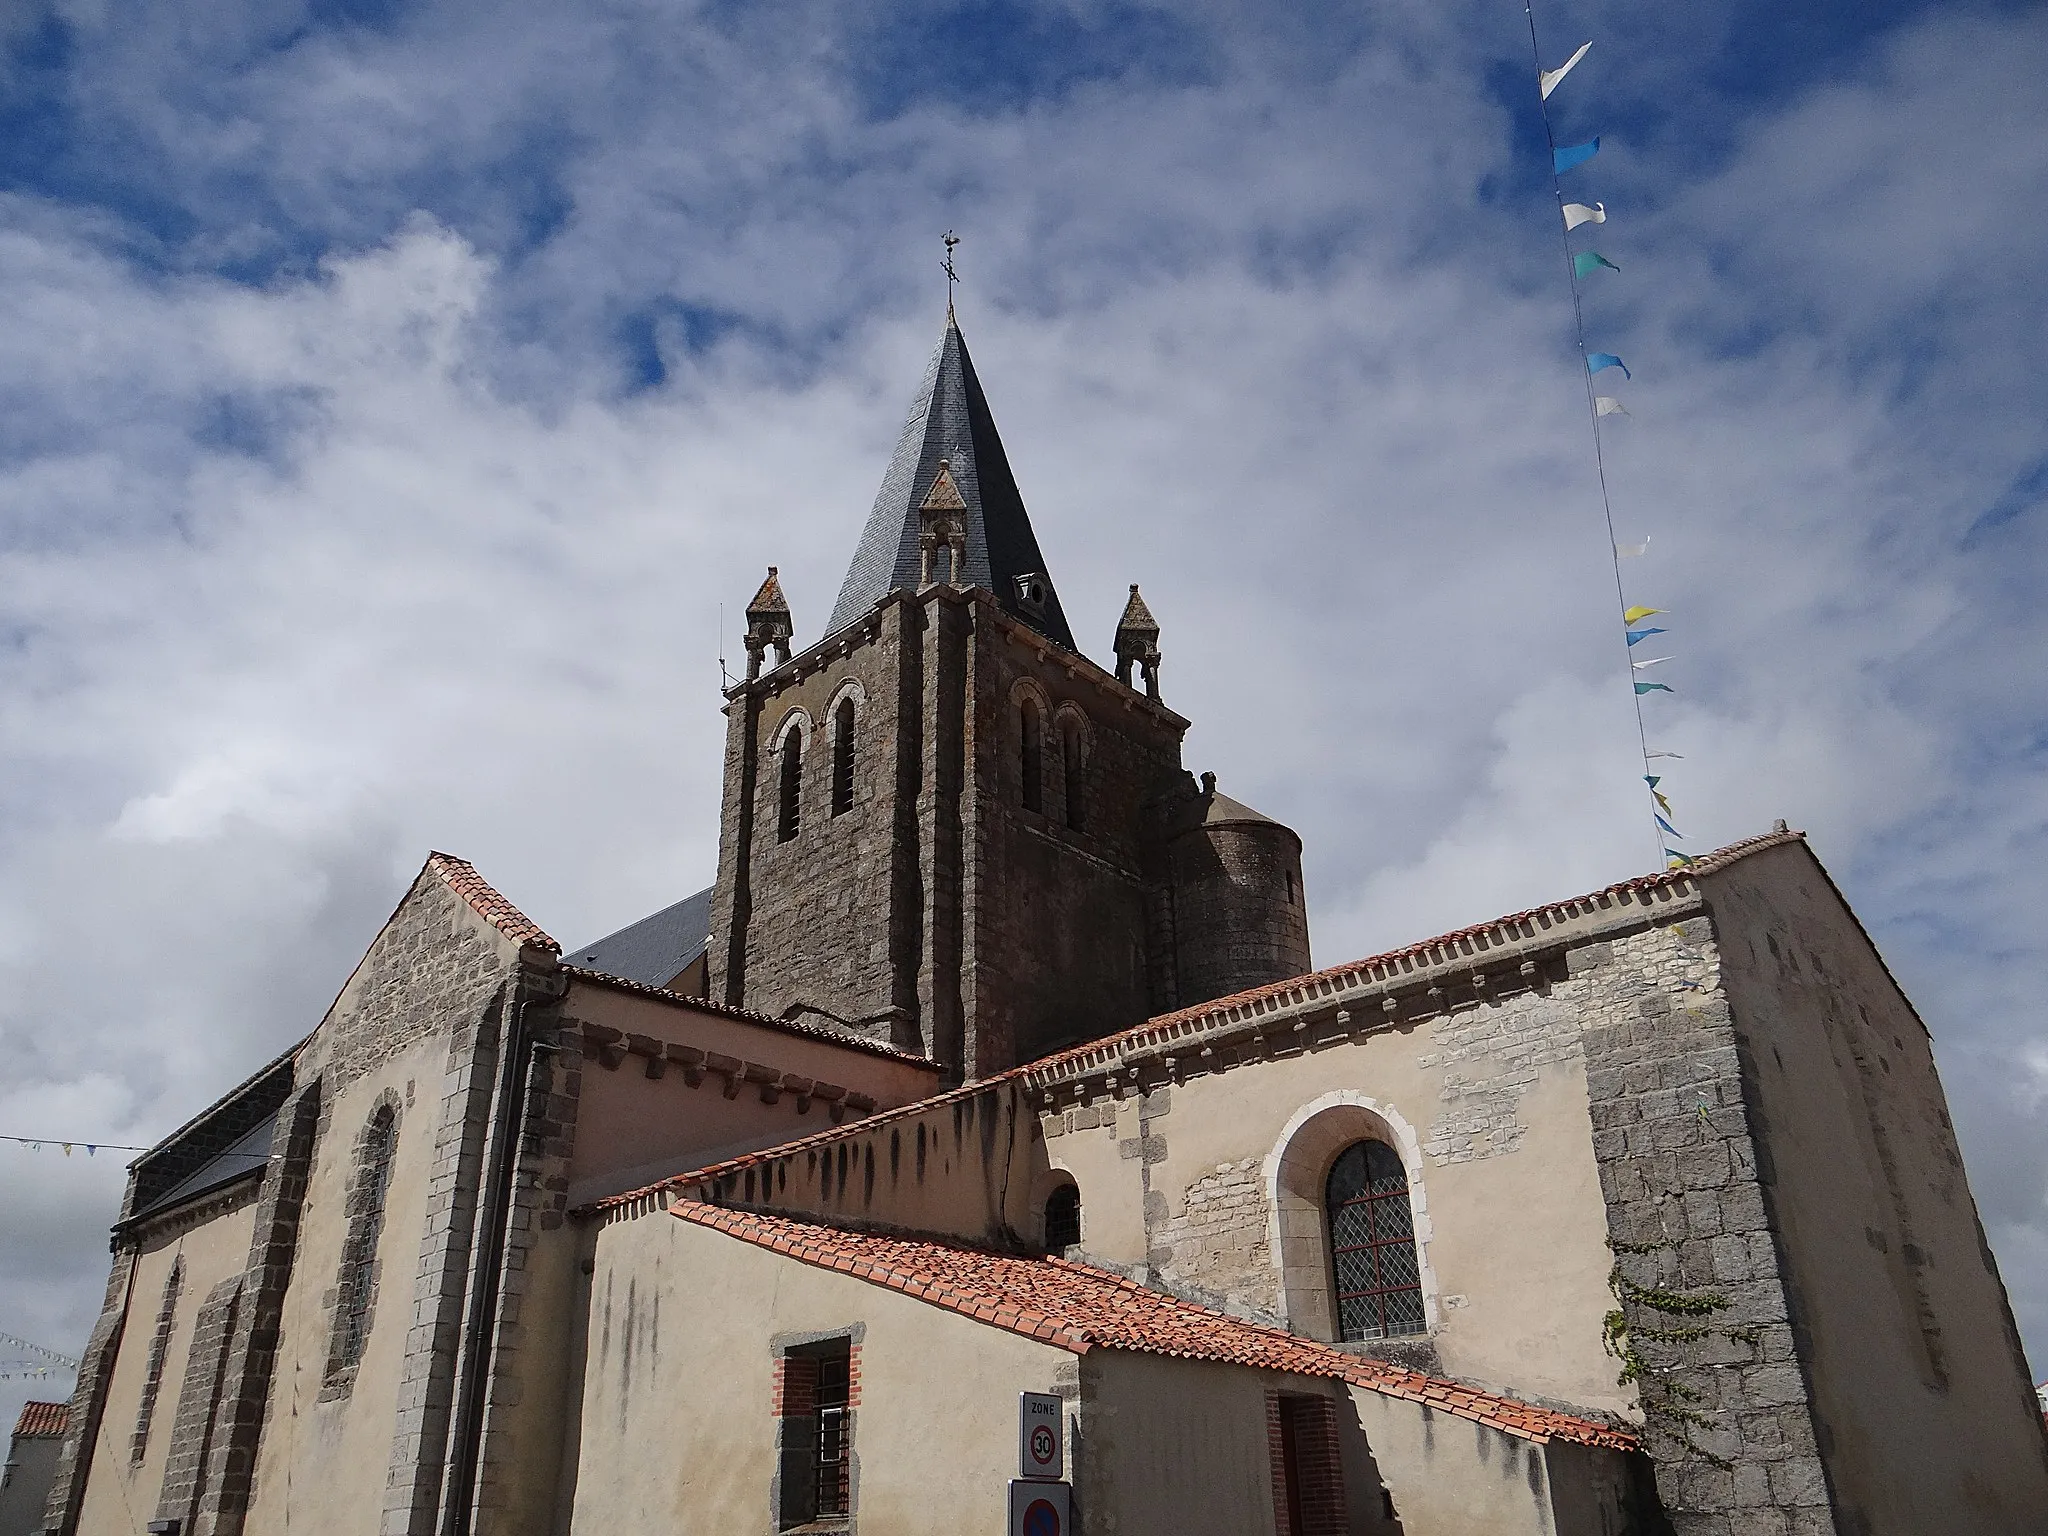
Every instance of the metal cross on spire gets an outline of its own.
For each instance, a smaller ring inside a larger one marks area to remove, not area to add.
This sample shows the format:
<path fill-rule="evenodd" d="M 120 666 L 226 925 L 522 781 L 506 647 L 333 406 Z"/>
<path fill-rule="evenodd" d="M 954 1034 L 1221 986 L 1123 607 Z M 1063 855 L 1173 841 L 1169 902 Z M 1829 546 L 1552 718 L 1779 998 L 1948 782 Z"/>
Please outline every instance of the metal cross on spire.
<path fill-rule="evenodd" d="M 962 239 L 953 231 L 949 229 L 942 238 L 945 251 L 942 267 L 948 281 L 948 314 L 949 320 L 953 318 L 953 291 L 959 280 L 954 260 L 954 250 Z"/>

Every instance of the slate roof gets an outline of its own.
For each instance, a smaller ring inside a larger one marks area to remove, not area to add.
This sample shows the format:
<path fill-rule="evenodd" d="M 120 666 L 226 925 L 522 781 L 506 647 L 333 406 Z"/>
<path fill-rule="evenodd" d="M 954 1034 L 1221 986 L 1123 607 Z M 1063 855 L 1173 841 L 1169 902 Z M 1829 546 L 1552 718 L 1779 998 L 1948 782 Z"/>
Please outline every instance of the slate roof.
<path fill-rule="evenodd" d="M 523 946 L 559 953 L 560 945 L 482 877 L 470 863 L 456 856 L 436 851 L 431 853 L 427 865 L 478 912 L 509 938 Z"/>
<path fill-rule="evenodd" d="M 24 1403 L 13 1432 L 15 1438 L 60 1438 L 67 1432 L 69 1413 L 67 1403 L 31 1401 Z"/>
<path fill-rule="evenodd" d="M 204 1161 L 191 1173 L 140 1208 L 129 1219 L 136 1220 L 170 1208 L 204 1193 L 218 1189 L 263 1171 L 267 1165 L 277 1117 L 274 1110 L 230 1144 Z"/>
<path fill-rule="evenodd" d="M 565 960 L 582 967 L 656 988 L 665 987 L 708 950 L 713 888 L 706 888 L 566 955 Z"/>
<path fill-rule="evenodd" d="M 919 511 L 945 459 L 965 503 L 966 545 L 962 582 L 992 591 L 1004 611 L 1072 652 L 1077 648 L 1030 523 L 989 408 L 956 323 L 951 316 L 921 384 L 827 626 L 828 634 L 859 620 L 890 590 L 915 590 L 920 578 Z M 1046 600 L 1037 614 L 1019 604 L 1017 577 L 1034 572 L 1042 577 Z"/>
<path fill-rule="evenodd" d="M 1486 1425 L 1537 1444 L 1556 1439 L 1625 1450 L 1638 1448 L 1634 1437 L 1610 1426 L 1454 1383 L 1202 1307 L 1088 1265 L 1062 1259 L 999 1254 L 948 1243 L 884 1235 L 682 1201 L 670 1209 L 676 1217 L 803 1262 L 904 1293 L 979 1321 L 1080 1354 L 1099 1348 L 1219 1362 L 1346 1382 Z"/>

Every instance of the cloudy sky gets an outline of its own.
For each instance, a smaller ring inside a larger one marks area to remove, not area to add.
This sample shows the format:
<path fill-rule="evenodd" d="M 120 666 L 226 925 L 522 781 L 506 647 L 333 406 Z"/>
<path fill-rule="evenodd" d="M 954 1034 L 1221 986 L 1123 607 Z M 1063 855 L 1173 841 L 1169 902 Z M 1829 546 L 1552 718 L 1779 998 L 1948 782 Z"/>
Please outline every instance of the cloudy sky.
<path fill-rule="evenodd" d="M 0 10 L 0 579 L 0 1134 L 147 1144 L 312 1025 L 430 847 L 461 853 L 568 945 L 592 938 L 710 882 L 717 822 L 719 652 L 767 562 L 780 565 L 802 640 L 817 636 L 944 311 L 938 235 L 961 232 L 961 318 L 1076 633 L 1099 660 L 1134 579 L 1164 626 L 1166 698 L 1193 719 L 1189 764 L 1304 833 L 1317 960 L 1338 961 L 1652 868 L 1653 844 L 1524 13 L 1509 0 L 1274 7 L 1038 0 L 879 4 L 475 0 L 21 0 Z M 1606 462 L 1631 599 L 1671 610 L 1647 717 L 1689 849 L 1792 823 L 1807 830 L 1928 1019 L 1987 1226 L 2039 1366 L 2048 1372 L 2048 936 L 2048 633 L 2039 598 L 2048 577 L 2048 16 L 2039 7 L 1848 0 L 1545 0 L 1536 14 L 1545 62 L 1597 45 L 1551 103 L 1560 139 L 1603 138 L 1569 193 L 1611 211 L 1592 245 L 1621 267 L 1584 285 L 1589 343 L 1629 362 Z M 0 1146 L 0 1330 L 76 1352 L 97 1309 L 122 1160 Z M 0 1382 L 0 1411 L 66 1384 Z"/>

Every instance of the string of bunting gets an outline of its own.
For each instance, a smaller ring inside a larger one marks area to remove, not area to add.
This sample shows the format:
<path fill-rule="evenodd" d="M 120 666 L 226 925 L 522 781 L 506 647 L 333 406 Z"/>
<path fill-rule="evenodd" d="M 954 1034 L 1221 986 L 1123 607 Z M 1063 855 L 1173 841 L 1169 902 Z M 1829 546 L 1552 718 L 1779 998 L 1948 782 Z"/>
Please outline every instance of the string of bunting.
<path fill-rule="evenodd" d="M 44 1379 L 53 1374 L 66 1374 L 75 1372 L 79 1364 L 77 1360 L 23 1338 L 0 1332 L 0 1345 L 28 1352 L 41 1360 L 0 1359 L 0 1379 Z"/>
<path fill-rule="evenodd" d="M 101 1150 L 137 1152 L 148 1152 L 156 1149 L 149 1146 L 68 1140 L 52 1137 L 31 1138 L 11 1135 L 0 1135 L 0 1142 L 12 1143 L 31 1151 L 61 1149 L 63 1156 L 70 1157 L 75 1149 L 82 1148 L 88 1157 L 93 1157 Z M 252 1153 L 222 1152 L 214 1155 L 220 1157 L 239 1157 L 257 1161 L 268 1161 L 269 1153 Z"/>
<path fill-rule="evenodd" d="M 1620 265 L 1595 249 L 1575 248 L 1574 233 L 1588 226 L 1604 226 L 1609 220 L 1604 202 L 1566 202 L 1563 177 L 1596 158 L 1602 145 L 1599 136 L 1571 145 L 1559 144 L 1549 104 L 1553 92 L 1587 55 L 1593 45 L 1586 41 L 1555 69 L 1544 69 L 1531 0 L 1524 0 L 1539 91 L 1539 108 L 1551 157 L 1552 184 L 1560 212 L 1577 347 L 1582 358 L 1591 432 L 1631 680 L 1645 783 L 1651 799 L 1650 813 L 1663 863 L 1670 869 L 1692 864 L 1692 857 L 1674 845 L 1685 840 L 1674 824 L 1672 805 L 1661 787 L 1664 776 L 1654 771 L 1658 760 L 1680 758 L 1680 754 L 1650 748 L 1643 700 L 1650 695 L 1677 693 L 1671 684 L 1645 673 L 1674 659 L 1669 656 L 1639 656 L 1635 648 L 1643 641 L 1668 632 L 1644 621 L 1667 614 L 1666 609 L 1630 603 L 1621 561 L 1649 555 L 1649 538 L 1626 546 L 1617 540 L 1604 460 L 1603 420 L 1631 415 L 1620 395 L 1602 395 L 1595 381 L 1610 369 L 1632 384 L 1632 371 L 1619 355 L 1587 348 L 1582 286 L 1604 271 L 1620 273 Z"/>

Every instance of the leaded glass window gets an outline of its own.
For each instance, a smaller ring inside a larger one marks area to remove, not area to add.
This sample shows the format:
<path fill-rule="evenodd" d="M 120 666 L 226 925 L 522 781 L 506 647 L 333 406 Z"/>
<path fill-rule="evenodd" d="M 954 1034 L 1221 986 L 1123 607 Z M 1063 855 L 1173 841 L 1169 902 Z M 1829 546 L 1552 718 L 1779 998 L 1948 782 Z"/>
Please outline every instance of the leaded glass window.
<path fill-rule="evenodd" d="M 1426 1329 L 1406 1172 L 1397 1153 L 1380 1141 L 1360 1141 L 1340 1155 L 1327 1178 L 1325 1203 L 1335 1285 L 1338 1338 L 1353 1341 L 1422 1333 Z"/>

